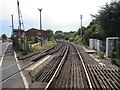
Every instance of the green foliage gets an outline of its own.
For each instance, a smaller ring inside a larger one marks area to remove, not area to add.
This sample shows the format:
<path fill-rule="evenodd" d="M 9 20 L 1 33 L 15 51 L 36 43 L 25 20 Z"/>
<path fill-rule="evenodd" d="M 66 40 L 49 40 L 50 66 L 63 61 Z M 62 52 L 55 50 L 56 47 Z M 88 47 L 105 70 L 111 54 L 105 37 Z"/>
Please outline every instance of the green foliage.
<path fill-rule="evenodd" d="M 65 37 L 64 33 L 59 32 L 61 33 L 58 32 L 54 34 L 54 38 L 57 39 L 64 39 Z"/>
<path fill-rule="evenodd" d="M 49 29 L 46 30 L 46 31 L 48 34 L 48 39 L 49 41 L 52 40 L 53 36 L 53 30 Z"/>
<path fill-rule="evenodd" d="M 55 34 L 64 33 L 60 30 L 59 30 L 55 32 Z"/>
<path fill-rule="evenodd" d="M 65 36 L 65 40 L 69 40 L 69 36 Z"/>
<path fill-rule="evenodd" d="M 28 41 L 29 44 L 33 44 L 33 42 L 32 41 Z"/>
<path fill-rule="evenodd" d="M 73 42 L 76 44 L 80 44 L 81 42 L 81 38 L 75 38 L 77 39 Z"/>
<path fill-rule="evenodd" d="M 42 46 L 42 47 L 39 45 L 35 46 L 30 48 L 31 51 L 39 51 L 47 49 L 57 44 L 56 43 L 55 41 L 49 41 L 48 44 Z"/>
<path fill-rule="evenodd" d="M 97 28 L 98 26 L 99 25 L 95 24 L 93 25 L 87 29 L 86 33 L 85 33 L 81 39 L 82 43 L 86 45 L 88 45 L 90 37 L 91 38 L 97 38 L 98 36 L 99 30 Z"/>
<path fill-rule="evenodd" d="M 82 26 L 82 35 L 84 35 L 87 29 L 86 27 Z M 81 31 L 80 27 L 77 31 L 77 35 L 80 35 Z"/>
<path fill-rule="evenodd" d="M 38 43 L 39 41 L 39 37 L 35 36 L 37 37 L 34 37 L 34 43 Z"/>
<path fill-rule="evenodd" d="M 104 59 L 104 53 L 100 51 L 99 50 L 98 55 L 100 59 Z"/>
<path fill-rule="evenodd" d="M 6 34 L 2 34 L 1 38 L 3 39 L 1 40 L 7 40 L 7 35 Z"/>
<path fill-rule="evenodd" d="M 32 79 L 32 83 L 36 81 L 35 77 L 32 77 L 31 81 Z"/>
<path fill-rule="evenodd" d="M 120 67 L 120 58 L 111 58 L 113 64 L 114 64 Z"/>
<path fill-rule="evenodd" d="M 19 38 L 18 41 L 18 45 L 20 50 L 22 51 L 22 39 Z"/>
<path fill-rule="evenodd" d="M 69 40 L 71 42 L 73 42 L 75 38 L 74 37 L 70 37 Z"/>
<path fill-rule="evenodd" d="M 32 37 L 28 39 L 28 44 L 32 44 L 37 43 L 40 41 L 40 37 L 36 36 Z"/>
<path fill-rule="evenodd" d="M 104 38 L 108 37 L 109 36 L 116 36 L 120 37 L 120 1 L 116 2 L 118 1 L 114 1 L 114 2 L 109 3 L 111 4 L 107 4 L 101 8 L 101 11 L 100 9 L 98 13 L 100 13 L 94 17 L 96 17 L 96 19 L 100 25 L 102 30 L 103 30 L 105 34 L 104 33 L 105 37 Z"/>
<path fill-rule="evenodd" d="M 111 58 L 115 58 L 116 54 L 116 48 L 114 47 L 112 47 L 110 52 L 110 56 Z"/>

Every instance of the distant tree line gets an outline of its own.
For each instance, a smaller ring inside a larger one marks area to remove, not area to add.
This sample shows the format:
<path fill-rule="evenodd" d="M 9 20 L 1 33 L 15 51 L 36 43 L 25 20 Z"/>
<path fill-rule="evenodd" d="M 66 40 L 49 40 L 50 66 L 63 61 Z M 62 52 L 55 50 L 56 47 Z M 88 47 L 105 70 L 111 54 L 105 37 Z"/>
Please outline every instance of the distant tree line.
<path fill-rule="evenodd" d="M 106 37 L 120 37 L 120 1 L 114 1 L 109 4 L 107 4 L 101 7 L 101 8 L 98 12 L 98 14 L 94 15 L 90 15 L 94 18 L 87 27 L 82 26 L 83 33 L 82 31 L 83 38 L 79 38 L 81 32 L 80 27 L 78 30 L 74 31 L 66 32 L 62 32 L 62 30 L 60 30 L 56 31 L 53 35 L 53 31 L 49 29 L 47 30 L 46 30 L 49 34 L 49 39 L 53 39 L 53 37 L 56 39 L 61 39 L 66 40 L 72 42 L 78 43 L 81 42 L 86 45 L 90 44 L 89 43 L 89 39 L 91 38 L 95 38 L 105 41 Z"/>

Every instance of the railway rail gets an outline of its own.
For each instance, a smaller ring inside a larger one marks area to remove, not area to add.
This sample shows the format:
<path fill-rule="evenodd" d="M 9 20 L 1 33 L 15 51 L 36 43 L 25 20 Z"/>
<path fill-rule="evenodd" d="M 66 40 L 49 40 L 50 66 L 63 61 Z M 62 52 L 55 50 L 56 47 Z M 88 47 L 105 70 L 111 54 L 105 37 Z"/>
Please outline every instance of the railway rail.
<path fill-rule="evenodd" d="M 42 83 L 46 83 L 46 85 L 44 87 L 45 90 L 50 89 L 56 90 L 56 88 L 59 89 L 85 89 L 94 90 L 98 89 L 102 90 L 106 89 L 107 90 L 112 89 L 119 90 L 120 88 L 120 72 L 119 68 L 114 65 L 110 64 L 103 64 L 103 65 L 96 61 L 91 58 L 84 50 L 84 49 L 79 46 L 67 43 L 68 42 L 59 42 L 59 44 L 54 47 L 49 48 L 51 49 L 46 50 L 43 52 L 42 53 L 40 52 L 35 53 L 34 55 L 32 54 L 23 58 L 20 62 L 20 63 L 29 62 L 28 66 L 26 66 L 19 71 L 15 72 L 15 73 L 4 80 L 1 83 L 12 77 L 16 74 L 22 71 L 25 71 L 27 67 L 31 66 L 35 63 L 37 63 L 40 59 L 41 58 L 47 55 L 51 55 L 53 56 L 52 60 L 47 61 L 45 62 L 46 64 L 41 68 L 39 69 L 37 66 L 38 71 L 37 74 L 32 76 L 31 74 L 35 72 L 33 71 L 27 71 L 27 75 L 28 74 L 34 78 L 34 79 L 33 83 L 38 82 Z M 40 65 L 39 67 L 41 67 Z M 32 86 L 31 88 L 33 88 Z"/>
<path fill-rule="evenodd" d="M 68 49 L 64 49 L 64 55 L 61 59 L 60 61 L 60 58 L 54 58 L 53 62 L 50 63 L 53 63 L 49 66 L 48 64 L 47 66 L 44 70 L 45 73 L 41 72 L 38 77 L 37 82 L 40 82 L 47 83 L 45 90 L 53 89 L 53 90 L 57 88 L 58 89 L 84 89 L 82 88 L 87 89 L 94 90 L 98 89 L 102 90 L 107 89 L 114 89 L 119 90 L 120 88 L 120 73 L 118 68 L 117 68 L 113 65 L 107 65 L 109 66 L 102 65 L 97 62 L 90 57 L 83 49 L 75 45 L 66 44 L 66 47 L 70 49 L 66 50 Z"/>
<path fill-rule="evenodd" d="M 101 64 L 98 62 L 92 59 L 80 46 L 77 46 L 78 49 L 81 54 L 81 55 L 84 59 L 84 62 L 87 69 L 88 73 L 90 77 L 91 82 L 94 90 L 98 89 L 102 90 L 104 89 L 108 90 L 110 89 L 119 90 L 120 88 L 120 69 L 114 65 L 109 63 L 110 64 Z M 106 62 L 108 61 L 103 61 Z"/>
<path fill-rule="evenodd" d="M 36 76 L 36 81 L 47 82 L 47 84 L 54 73 L 59 63 L 59 64 L 65 52 L 66 49 L 66 47 L 62 47 L 63 45 L 62 44 L 60 48 L 57 48 L 58 52 L 56 52 L 56 50 L 54 50 L 56 53 L 54 54 L 54 58 L 40 71 L 39 74 Z M 64 45 L 65 46 L 65 45 Z M 61 49 L 60 49 L 61 48 Z M 51 53 L 50 54 L 51 54 Z"/>
<path fill-rule="evenodd" d="M 38 52 L 33 54 L 35 55 L 32 54 L 27 56 L 23 58 L 18 62 L 19 64 L 23 63 L 27 63 L 23 66 L 22 66 L 21 70 L 17 70 L 3 78 L 2 79 L 0 82 L 0 85 L 10 80 L 16 76 L 19 72 L 23 71 L 30 66 L 31 66 L 35 63 L 37 63 L 37 61 L 38 61 L 43 57 L 47 55 L 51 54 L 51 55 L 58 52 L 58 51 L 62 45 L 62 43 L 59 44 L 49 49 L 44 51 L 45 52 Z M 9 66 L 0 70 L 3 71 L 1 72 L 5 71 L 10 68 L 15 68 L 13 67 L 17 66 L 17 64 L 13 64 Z M 52 53 L 49 52 L 53 51 L 52 52 Z"/>
<path fill-rule="evenodd" d="M 87 72 L 85 72 L 85 68 L 84 68 L 82 63 L 80 59 L 82 58 L 79 57 L 79 53 L 77 52 L 77 48 L 76 48 L 72 45 L 68 44 L 69 48 L 68 52 L 65 59 L 64 63 L 60 72 L 59 71 L 59 76 L 56 76 L 52 82 L 48 89 L 50 88 L 57 89 L 55 88 L 71 89 L 69 88 L 74 89 L 80 89 L 85 88 L 89 88 L 93 87 L 88 83 L 90 83 L 90 79 L 89 81 L 86 75 Z"/>
<path fill-rule="evenodd" d="M 67 47 L 62 47 L 63 49 L 64 50 L 60 49 L 62 50 L 61 55 L 60 55 L 56 57 L 42 70 L 41 71 L 36 79 L 36 82 L 39 82 L 48 83 L 45 88 L 45 90 L 48 89 L 53 88 L 51 89 L 62 88 L 74 88 L 78 89 L 83 88 L 89 88 L 89 87 L 91 88 L 90 84 L 89 86 L 90 81 L 87 77 L 85 73 L 86 73 L 82 64 L 80 58 L 76 49 L 78 49 L 74 47 L 74 46 L 67 43 L 64 44 L 66 45 L 62 45 Z M 61 57 L 62 56 L 64 57 Z"/>

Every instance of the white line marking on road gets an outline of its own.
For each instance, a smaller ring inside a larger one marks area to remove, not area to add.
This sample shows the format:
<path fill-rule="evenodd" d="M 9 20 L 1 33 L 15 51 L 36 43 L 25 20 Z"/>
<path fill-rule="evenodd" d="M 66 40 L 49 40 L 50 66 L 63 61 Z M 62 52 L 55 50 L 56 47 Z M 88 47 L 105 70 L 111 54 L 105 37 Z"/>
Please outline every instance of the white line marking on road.
<path fill-rule="evenodd" d="M 29 87 L 27 80 L 22 71 L 20 73 L 20 74 L 23 80 L 23 82 L 25 86 L 26 89 L 30 88 Z M 14 52 L 14 53 L 17 65 L 19 70 L 21 70 L 20 66 L 18 62 L 18 61 L 15 51 Z"/>
<path fill-rule="evenodd" d="M 3 58 L 4 60 L 4 55 L 2 55 L 0 63 L 0 68 L 2 66 Z"/>
<path fill-rule="evenodd" d="M 3 55 L 5 53 L 7 49 L 10 44 L 10 42 L 6 47 L 4 51 L 3 50 Z"/>
<path fill-rule="evenodd" d="M 11 43 L 9 43 L 6 48 L 3 52 L 3 54 L 1 58 L 0 62 L 0 66 L 2 66 L 2 63 L 5 55 L 4 54 L 5 53 L 7 49 L 10 44 Z"/>
<path fill-rule="evenodd" d="M 13 66 L 17 64 L 15 63 L 16 64 L 9 65 L 9 66 L 2 69 L 3 70 Z"/>

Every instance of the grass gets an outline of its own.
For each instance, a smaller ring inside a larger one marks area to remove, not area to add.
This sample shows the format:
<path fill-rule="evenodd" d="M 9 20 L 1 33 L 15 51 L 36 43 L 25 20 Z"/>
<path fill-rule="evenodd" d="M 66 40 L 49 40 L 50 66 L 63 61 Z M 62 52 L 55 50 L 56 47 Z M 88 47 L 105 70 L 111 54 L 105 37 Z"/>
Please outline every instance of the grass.
<path fill-rule="evenodd" d="M 100 59 L 104 59 L 104 53 L 100 51 L 97 52 L 97 53 Z"/>
<path fill-rule="evenodd" d="M 49 41 L 48 44 L 42 46 L 42 47 L 39 45 L 35 46 L 30 49 L 33 51 L 40 51 L 45 50 L 57 44 L 56 43 L 55 41 Z"/>
<path fill-rule="evenodd" d="M 113 64 L 118 65 L 116 66 L 120 67 L 120 58 L 111 58 Z"/>
<path fill-rule="evenodd" d="M 32 47 L 30 49 L 29 53 L 27 55 L 31 53 L 37 52 L 38 51 L 42 51 L 47 49 L 51 47 L 56 45 L 57 44 L 56 41 L 49 41 L 48 44 L 42 46 L 42 47 L 39 45 Z M 24 52 L 20 51 L 18 52 L 17 53 L 17 57 L 18 59 L 23 57 L 24 56 Z"/>
<path fill-rule="evenodd" d="M 23 53 L 19 51 L 20 52 L 16 52 L 17 56 L 18 59 L 22 57 L 23 57 Z"/>

